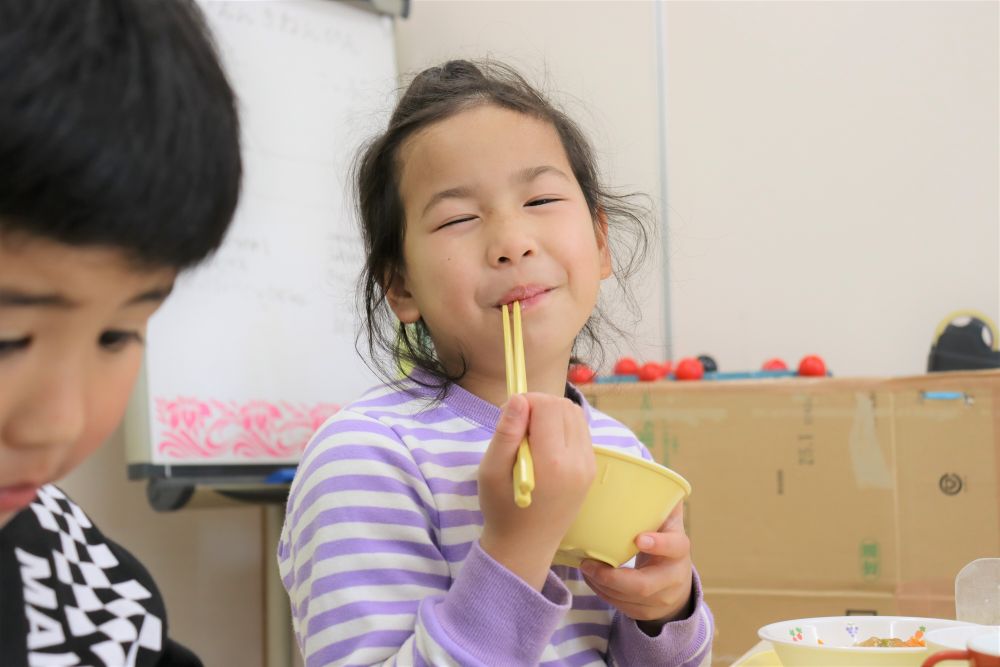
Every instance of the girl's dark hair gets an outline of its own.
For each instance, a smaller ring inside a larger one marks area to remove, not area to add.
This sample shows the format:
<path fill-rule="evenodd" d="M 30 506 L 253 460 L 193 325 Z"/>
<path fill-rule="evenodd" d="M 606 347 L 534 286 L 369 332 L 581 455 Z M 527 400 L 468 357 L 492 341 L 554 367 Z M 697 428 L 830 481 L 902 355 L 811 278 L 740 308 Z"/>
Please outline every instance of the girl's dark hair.
<path fill-rule="evenodd" d="M 411 366 L 426 370 L 432 379 L 429 385 L 443 394 L 449 384 L 462 378 L 466 369 L 450 375 L 436 356 L 428 330 L 422 320 L 408 327 L 398 322 L 387 303 L 385 291 L 389 278 L 398 274 L 404 265 L 403 246 L 406 220 L 399 190 L 400 173 L 399 150 L 403 143 L 418 131 L 470 108 L 487 104 L 522 113 L 552 124 L 558 133 L 576 179 L 581 188 L 596 226 L 599 212 L 606 213 L 616 278 L 620 286 L 641 266 L 650 243 L 649 207 L 633 203 L 633 195 L 614 194 L 601 184 L 592 147 L 576 123 L 544 97 L 515 70 L 501 63 L 455 60 L 424 70 L 414 77 L 397 104 L 385 132 L 372 139 L 360 152 L 354 166 L 358 213 L 367 259 L 359 281 L 358 300 L 367 320 L 359 337 L 366 336 L 371 368 L 389 381 L 398 379 L 400 369 Z M 623 328 L 610 321 L 598 306 L 573 344 L 575 360 L 595 353 L 599 365 L 604 353 L 597 333 L 601 324 L 623 334 Z M 635 299 L 623 288 L 623 298 L 634 317 L 637 313 Z"/>
<path fill-rule="evenodd" d="M 106 246 L 121 249 L 137 266 L 185 268 L 204 258 L 220 245 L 236 206 L 242 173 L 235 97 L 222 70 L 199 9 L 189 0 L 3 0 L 0 4 L 0 196 L 0 234 L 24 234 L 76 246 Z"/>

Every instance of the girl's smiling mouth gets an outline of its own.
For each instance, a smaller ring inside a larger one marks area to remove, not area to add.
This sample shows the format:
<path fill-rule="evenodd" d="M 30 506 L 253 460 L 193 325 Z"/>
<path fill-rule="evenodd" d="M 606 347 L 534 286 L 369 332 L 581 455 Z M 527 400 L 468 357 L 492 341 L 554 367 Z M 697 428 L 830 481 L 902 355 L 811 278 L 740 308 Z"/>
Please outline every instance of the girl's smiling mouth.
<path fill-rule="evenodd" d="M 494 308 L 500 309 L 504 304 L 509 305 L 516 301 L 520 301 L 522 310 L 528 309 L 541 301 L 553 288 L 549 288 L 536 285 L 525 285 L 516 287 L 510 290 L 495 304 Z"/>

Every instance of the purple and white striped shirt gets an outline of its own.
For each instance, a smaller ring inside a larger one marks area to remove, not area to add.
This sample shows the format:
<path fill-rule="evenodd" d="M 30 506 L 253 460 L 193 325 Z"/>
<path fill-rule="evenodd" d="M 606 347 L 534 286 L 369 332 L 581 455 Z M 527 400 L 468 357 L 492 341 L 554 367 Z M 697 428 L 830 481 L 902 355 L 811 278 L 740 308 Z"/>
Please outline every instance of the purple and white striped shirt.
<path fill-rule="evenodd" d="M 499 408 L 454 385 L 441 403 L 432 402 L 433 392 L 409 380 L 398 386 L 379 386 L 333 416 L 317 431 L 306 448 L 293 481 L 278 552 L 279 571 L 290 597 L 295 634 L 308 667 L 331 665 L 626 665 L 691 667 L 709 664 L 713 623 L 695 574 L 696 607 L 690 618 L 668 623 L 657 637 L 648 637 L 635 623 L 597 597 L 576 569 L 554 565 L 540 593 L 488 556 L 477 546 L 483 522 L 477 494 L 477 468 L 499 421 Z M 625 426 L 589 406 L 571 386 L 567 392 L 587 413 L 593 443 L 650 459 L 648 451 Z"/>

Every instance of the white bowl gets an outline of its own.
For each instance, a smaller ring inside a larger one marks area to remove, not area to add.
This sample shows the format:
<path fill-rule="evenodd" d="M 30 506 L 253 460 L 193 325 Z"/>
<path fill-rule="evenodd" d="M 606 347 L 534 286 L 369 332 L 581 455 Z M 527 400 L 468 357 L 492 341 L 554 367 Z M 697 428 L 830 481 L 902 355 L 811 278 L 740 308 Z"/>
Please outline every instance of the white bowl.
<path fill-rule="evenodd" d="M 981 635 L 991 634 L 1000 635 L 1000 626 L 993 626 L 973 624 L 938 629 L 928 632 L 925 637 L 929 654 L 950 650 L 965 650 L 970 640 Z M 968 661 L 949 661 L 938 662 L 938 667 L 968 667 Z"/>
<path fill-rule="evenodd" d="M 934 630 L 927 633 L 926 638 L 928 647 L 936 651 L 945 650 L 965 650 L 970 639 L 981 634 L 988 634 L 992 631 L 1000 634 L 1000 626 L 993 626 L 973 624 L 959 626 Z"/>
<path fill-rule="evenodd" d="M 953 620 L 894 616 L 843 616 L 839 617 L 808 618 L 777 622 L 763 627 L 758 632 L 760 638 L 770 642 L 784 667 L 836 667 L 845 666 L 868 667 L 919 667 L 929 653 L 926 647 L 859 647 L 854 645 L 871 637 L 907 639 L 919 631 L 924 635 L 935 630 L 969 624 Z"/>

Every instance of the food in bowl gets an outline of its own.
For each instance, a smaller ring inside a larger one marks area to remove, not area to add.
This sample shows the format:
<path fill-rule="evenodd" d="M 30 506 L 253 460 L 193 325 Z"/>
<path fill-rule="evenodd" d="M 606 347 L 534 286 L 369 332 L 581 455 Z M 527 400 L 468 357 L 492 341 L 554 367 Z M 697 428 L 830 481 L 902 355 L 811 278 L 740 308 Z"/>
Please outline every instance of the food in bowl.
<path fill-rule="evenodd" d="M 914 647 L 925 647 L 927 642 L 923 639 L 925 627 L 921 626 L 912 636 L 905 640 L 893 637 L 887 638 L 882 638 L 873 636 L 866 640 L 854 644 L 855 647 L 901 648 Z"/>

